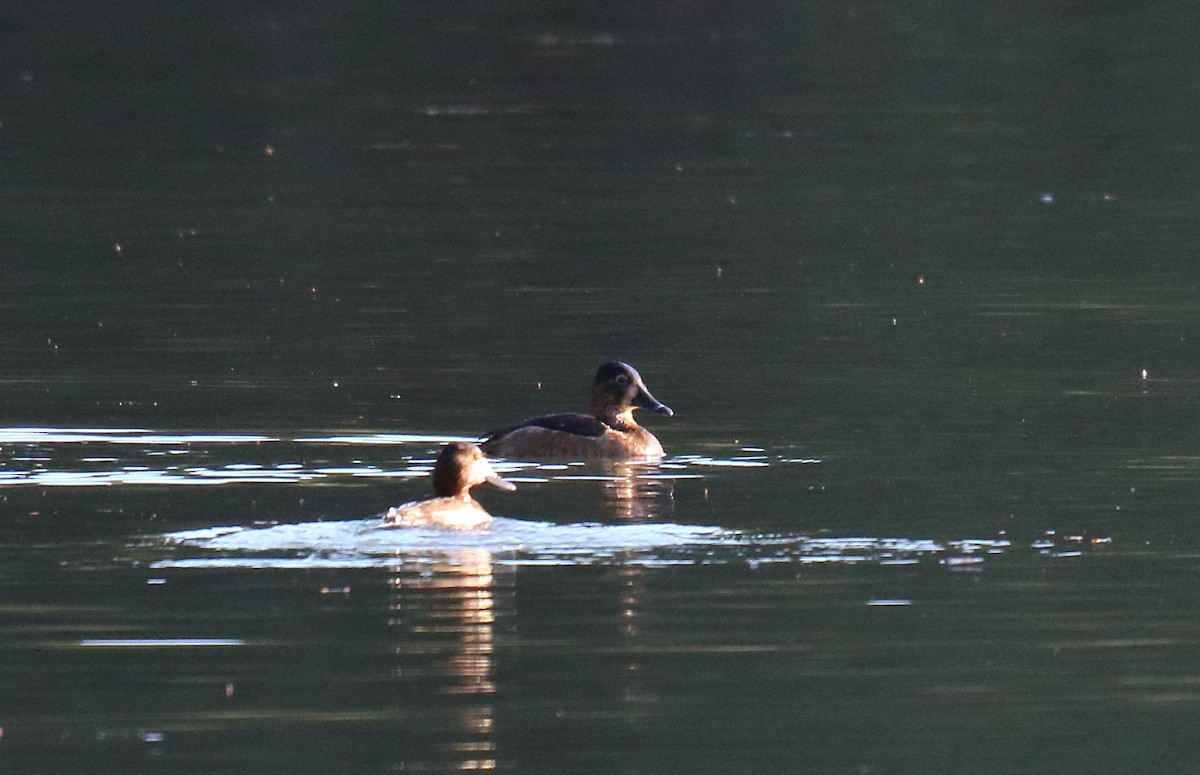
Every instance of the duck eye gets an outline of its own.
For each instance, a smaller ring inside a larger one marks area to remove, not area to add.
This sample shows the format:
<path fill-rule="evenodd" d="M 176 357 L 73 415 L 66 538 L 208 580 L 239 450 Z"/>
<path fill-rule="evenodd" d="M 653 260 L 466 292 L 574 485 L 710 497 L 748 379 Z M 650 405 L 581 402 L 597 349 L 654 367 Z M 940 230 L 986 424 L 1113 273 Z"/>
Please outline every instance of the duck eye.
<path fill-rule="evenodd" d="M 630 383 L 630 378 L 624 374 L 620 374 L 616 379 L 617 383 L 623 385 Z"/>

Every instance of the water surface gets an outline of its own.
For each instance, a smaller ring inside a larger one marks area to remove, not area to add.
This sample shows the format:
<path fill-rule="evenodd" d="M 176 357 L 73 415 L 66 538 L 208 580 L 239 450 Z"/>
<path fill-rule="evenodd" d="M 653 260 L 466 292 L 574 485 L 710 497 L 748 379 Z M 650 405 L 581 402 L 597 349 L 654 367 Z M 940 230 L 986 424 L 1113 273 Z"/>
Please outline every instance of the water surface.
<path fill-rule="evenodd" d="M 57 0 L 0 9 L 0 638 L 0 768 L 7 772 L 376 772 L 469 769 L 521 772 L 1114 773 L 1187 771 L 1198 698 L 1194 507 L 1200 498 L 1196 163 L 1193 9 L 1183 4 L 1074 3 L 989 9 L 933 2 L 565 5 L 356 2 L 336 8 L 218 3 L 202 10 L 139 3 L 117 9 Z M 423 496 L 438 445 L 536 414 L 581 409 L 594 367 L 611 357 L 631 361 L 676 417 L 646 420 L 669 452 L 661 467 L 501 464 L 520 490 L 479 494 L 498 519 L 489 532 L 458 534 L 372 530 L 388 506 Z"/>

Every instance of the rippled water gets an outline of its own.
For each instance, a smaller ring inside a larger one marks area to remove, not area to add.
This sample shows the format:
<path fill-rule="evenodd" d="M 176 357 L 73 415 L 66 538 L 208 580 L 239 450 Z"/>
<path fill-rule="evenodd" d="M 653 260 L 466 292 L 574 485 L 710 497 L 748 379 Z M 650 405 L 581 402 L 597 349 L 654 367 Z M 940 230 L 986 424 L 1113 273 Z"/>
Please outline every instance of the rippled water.
<path fill-rule="evenodd" d="M 523 773 L 1178 773 L 1193 767 L 1200 680 L 1194 513 L 1200 498 L 1196 136 L 1192 8 L 1184 3 L 995 6 L 787 2 L 662 4 L 432 3 L 105 5 L 56 0 L 0 7 L 0 773 L 370 773 L 491 769 Z M 593 369 L 611 357 L 630 361 L 676 416 L 645 420 L 669 453 L 659 466 L 496 462 L 518 491 L 477 493 L 498 519 L 485 531 L 376 530 L 387 507 L 423 496 L 439 445 L 532 415 L 582 409 Z"/>
<path fill-rule="evenodd" d="M 496 512 L 514 514 L 541 500 L 568 504 L 553 522 L 505 515 L 482 531 L 380 530 L 378 510 L 421 492 L 440 438 L 411 434 L 177 434 L 135 429 L 2 429 L 6 512 L 4 629 L 8 655 L 4 754 L 15 766 L 36 772 L 47 761 L 138 768 L 173 762 L 198 771 L 248 768 L 262 757 L 301 768 L 605 768 L 615 761 L 652 761 L 671 771 L 720 765 L 785 769 L 812 758 L 817 769 L 867 766 L 872 761 L 908 767 L 949 755 L 971 759 L 975 738 L 988 728 L 996 755 L 1025 767 L 1024 745 L 1050 750 L 1114 716 L 1139 720 L 1138 736 L 1156 740 L 1158 721 L 1193 699 L 1187 672 L 1176 674 L 1196 642 L 1192 585 L 1173 586 L 1190 560 L 1106 535 L 1042 531 L 1035 535 L 838 534 L 823 530 L 750 530 L 754 517 L 692 521 L 690 498 L 717 499 L 728 514 L 774 470 L 794 481 L 820 482 L 833 461 L 791 457 L 753 446 L 730 458 L 685 454 L 619 471 L 572 464 L 497 463 L 519 486 L 518 493 L 481 493 Z M 1046 767 L 1094 765 L 1109 749 L 1081 758 L 1074 743 L 1063 756 L 1044 753 Z M 302 503 L 325 489 L 339 510 L 315 516 Z M 267 520 L 244 513 L 252 500 L 269 502 Z M 133 502 L 162 510 L 161 516 L 130 509 Z M 120 495 L 110 503 L 72 495 Z"/>

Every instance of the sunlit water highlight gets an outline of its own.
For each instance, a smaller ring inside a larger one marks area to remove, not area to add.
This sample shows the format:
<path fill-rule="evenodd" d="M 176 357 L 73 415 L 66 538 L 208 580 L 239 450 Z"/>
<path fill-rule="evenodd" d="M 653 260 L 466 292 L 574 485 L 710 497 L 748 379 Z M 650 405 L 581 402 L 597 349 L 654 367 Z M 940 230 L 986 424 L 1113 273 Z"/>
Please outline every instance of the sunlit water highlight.
<path fill-rule="evenodd" d="M 1012 548 L 1006 537 L 938 540 L 918 537 L 841 537 L 747 533 L 710 525 L 689 525 L 651 518 L 623 524 L 559 523 L 498 517 L 487 530 L 381 529 L 378 517 L 366 519 L 280 524 L 263 527 L 226 526 L 170 533 L 157 542 L 176 555 L 153 560 L 153 567 L 251 567 L 256 568 L 389 567 L 399 560 L 443 563 L 485 552 L 497 563 L 515 565 L 563 565 L 616 564 L 651 566 L 742 563 L 752 568 L 767 564 L 905 566 L 934 561 L 952 572 L 977 572 L 987 560 Z M 0 486 L 86 487 L 107 486 L 262 484 L 285 485 L 360 478 L 398 479 L 427 477 L 437 445 L 462 437 L 417 434 L 307 435 L 294 438 L 248 433 L 163 433 L 137 428 L 20 428 L 0 428 Z M 599 482 L 618 489 L 623 502 L 636 504 L 663 481 L 703 479 L 711 469 L 758 469 L 778 465 L 817 465 L 821 459 L 774 455 L 764 448 L 743 446 L 730 458 L 681 453 L 654 465 L 630 465 L 618 471 L 598 470 L 580 462 L 547 464 L 499 460 L 494 466 L 511 480 L 522 483 Z M 1043 555 L 1073 558 L 1094 547 L 1049 533 L 1030 546 Z M 398 467 L 369 462 L 367 449 L 408 445 L 416 452 L 401 456 Z M 236 462 L 203 465 L 198 462 L 219 448 Z M 330 461 L 330 449 L 364 449 L 353 459 Z M 280 451 L 290 456 L 285 462 L 266 460 Z M 177 556 L 181 552 L 198 550 L 205 556 Z M 84 457 L 70 452 L 80 447 L 88 451 Z M 318 462 L 303 460 L 314 452 Z"/>
<path fill-rule="evenodd" d="M 96 442 L 135 445 L 164 445 L 202 443 L 253 443 L 279 441 L 271 436 L 248 434 L 162 434 L 142 429 L 112 429 L 102 428 L 92 429 L 28 428 L 16 427 L 12 428 L 0 428 L 0 444 L 72 444 Z"/>
<path fill-rule="evenodd" d="M 223 638 L 166 638 L 132 639 L 82 639 L 79 645 L 92 648 L 198 648 L 239 646 L 244 645 L 245 641 L 241 639 Z"/>
<path fill-rule="evenodd" d="M 151 563 L 153 568 L 241 568 L 388 567 L 399 562 L 452 562 L 459 556 L 474 561 L 482 551 L 500 565 L 574 565 L 619 564 L 647 566 L 745 564 L 753 568 L 769 563 L 910 565 L 932 560 L 953 571 L 979 571 L 987 558 L 1004 553 L 1012 544 L 1005 538 L 937 540 L 894 537 L 816 537 L 800 535 L 750 534 L 717 527 L 668 523 L 642 524 L 552 523 L 496 517 L 487 529 L 470 531 L 432 528 L 384 529 L 379 519 L 283 524 L 266 527 L 218 527 L 169 533 L 160 539 L 167 547 L 205 550 L 206 556 L 162 559 Z"/>
<path fill-rule="evenodd" d="M 408 478 L 428 476 L 434 448 L 449 441 L 477 441 L 469 437 L 423 434 L 308 435 L 292 438 L 250 433 L 171 434 L 136 428 L 62 428 L 18 427 L 0 429 L 0 486 L 91 487 L 121 485 L 206 486 L 232 484 L 289 484 L 341 478 Z M 632 466 L 622 474 L 583 472 L 583 463 L 551 464 L 517 461 L 498 461 L 495 468 L 521 482 L 545 482 L 553 480 L 587 480 L 616 481 L 629 478 L 658 480 L 702 478 L 705 468 L 765 468 L 774 462 L 767 454 L 741 455 L 725 459 L 686 453 L 651 466 Z M 311 465 L 291 459 L 280 462 L 262 462 L 263 457 L 280 454 L 308 455 L 322 450 L 388 448 L 408 445 L 419 453 L 404 457 L 401 467 L 388 467 L 358 459 L 335 465 L 327 461 Z M 193 464 L 193 460 L 218 447 L 242 459 L 219 466 Z M 820 463 L 818 459 L 775 458 L 776 463 Z M 87 449 L 87 456 L 75 457 L 71 449 Z"/>

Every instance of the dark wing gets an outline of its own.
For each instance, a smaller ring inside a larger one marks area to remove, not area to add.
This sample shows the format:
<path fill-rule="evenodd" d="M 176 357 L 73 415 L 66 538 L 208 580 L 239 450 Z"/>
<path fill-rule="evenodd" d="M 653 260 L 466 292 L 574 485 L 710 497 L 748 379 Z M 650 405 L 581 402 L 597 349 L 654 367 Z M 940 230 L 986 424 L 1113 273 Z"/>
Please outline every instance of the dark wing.
<path fill-rule="evenodd" d="M 530 419 L 519 423 L 487 432 L 484 436 L 484 443 L 496 441 L 517 430 L 524 428 L 536 427 L 578 436 L 593 437 L 599 437 L 605 433 L 606 427 L 603 423 L 594 417 L 582 414 L 558 414 Z"/>

